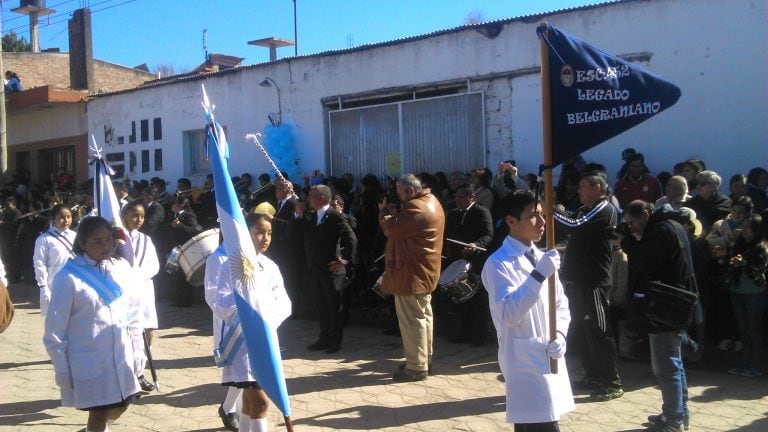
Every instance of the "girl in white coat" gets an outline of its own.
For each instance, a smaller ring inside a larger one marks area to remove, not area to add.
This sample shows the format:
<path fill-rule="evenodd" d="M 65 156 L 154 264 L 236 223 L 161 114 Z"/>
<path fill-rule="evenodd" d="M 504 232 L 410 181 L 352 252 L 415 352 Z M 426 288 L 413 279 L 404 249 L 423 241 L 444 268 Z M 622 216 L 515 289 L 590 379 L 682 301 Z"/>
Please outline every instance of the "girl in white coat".
<path fill-rule="evenodd" d="M 88 217 L 81 222 L 74 244 L 76 258 L 68 262 L 54 278 L 49 312 L 46 317 L 44 343 L 54 367 L 55 381 L 60 388 L 63 406 L 89 411 L 86 431 L 106 431 L 108 419 L 116 420 L 136 397 L 140 389 L 133 370 L 134 359 L 128 328 L 128 310 L 130 289 L 135 283 L 130 265 L 124 260 L 112 258 L 115 242 L 110 224 L 101 217 Z"/>
<path fill-rule="evenodd" d="M 121 217 L 130 239 L 134 255 L 134 275 L 138 283 L 133 287 L 134 291 L 132 296 L 131 313 L 135 315 L 131 320 L 136 323 L 136 328 L 131 330 L 140 334 L 144 332 L 151 348 L 153 331 L 158 328 L 158 322 L 155 301 L 155 288 L 152 278 L 159 272 L 159 262 L 154 245 L 150 237 L 139 231 L 145 221 L 145 209 L 143 204 L 139 199 L 128 203 L 121 209 Z M 143 340 L 140 336 L 134 339 L 134 350 L 137 354 L 136 374 L 143 391 L 155 391 L 155 386 L 145 379 L 143 373 L 146 363 Z"/>
<path fill-rule="evenodd" d="M 257 382 L 249 362 L 246 344 L 242 342 L 233 353 L 223 369 L 222 385 L 243 388 L 242 409 L 239 424 L 239 431 L 257 432 L 268 431 L 267 422 L 268 398 Z M 269 315 L 264 318 L 275 327 L 284 321 L 291 313 L 290 301 L 287 296 L 278 266 L 264 255 L 271 242 L 272 229 L 269 220 L 262 214 L 248 215 L 246 220 L 252 240 L 257 252 L 257 260 L 254 267 L 258 274 L 254 278 L 257 284 L 256 290 L 270 290 L 274 296 L 274 302 L 266 311 Z M 232 326 L 237 314 L 234 298 L 233 286 L 228 265 L 224 265 L 219 273 L 218 282 L 218 290 L 211 305 L 215 316 L 223 321 L 222 331 L 226 334 Z"/>
<path fill-rule="evenodd" d="M 40 310 L 42 317 L 46 316 L 51 296 L 51 284 L 58 272 L 70 258 L 74 258 L 73 246 L 76 233 L 69 229 L 72 223 L 72 214 L 70 209 L 62 204 L 56 204 L 51 211 L 51 223 L 49 229 L 43 233 L 36 239 L 33 256 L 33 265 L 36 281 L 40 289 Z"/>

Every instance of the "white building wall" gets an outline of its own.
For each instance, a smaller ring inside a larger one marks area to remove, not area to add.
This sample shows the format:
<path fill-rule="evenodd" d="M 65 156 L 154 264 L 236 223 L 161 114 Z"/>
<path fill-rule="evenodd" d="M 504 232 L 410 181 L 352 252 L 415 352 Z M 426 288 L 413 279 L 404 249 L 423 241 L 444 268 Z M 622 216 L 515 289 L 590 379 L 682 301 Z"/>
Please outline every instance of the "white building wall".
<path fill-rule="evenodd" d="M 183 174 L 181 151 L 182 131 L 203 128 L 200 83 L 204 81 L 218 118 L 228 129 L 234 159 L 230 161 L 231 174 L 271 172 L 253 145 L 246 144 L 242 136 L 265 127 L 268 112 L 278 111 L 275 90 L 257 85 L 267 76 L 275 80 L 281 88 L 283 122 L 296 125 L 302 172 L 326 168 L 327 122 L 321 99 L 402 86 L 417 86 L 436 82 L 469 80 L 470 90 L 485 90 L 488 163 L 494 169 L 498 160 L 516 159 L 523 172 L 534 171 L 541 161 L 541 109 L 539 76 L 532 74 L 515 77 L 481 78 L 539 66 L 539 45 L 535 31 L 537 20 L 509 22 L 495 39 L 489 39 L 472 29 L 380 47 L 288 60 L 251 67 L 202 79 L 105 96 L 89 103 L 89 130 L 99 133 L 106 124 L 114 127 L 117 135 L 130 133 L 130 121 L 163 117 L 163 142 L 138 143 L 136 148 L 165 148 L 163 171 L 133 176 L 137 178 L 162 177 L 172 182 Z M 656 0 L 635 1 L 547 16 L 548 22 L 606 51 L 620 55 L 644 52 L 652 54 L 646 67 L 682 87 L 682 96 L 676 105 L 656 117 L 584 154 L 585 159 L 606 164 L 610 176 L 619 170 L 621 150 L 630 146 L 646 154 L 646 162 L 653 171 L 671 170 L 674 163 L 696 155 L 725 177 L 758 165 L 768 166 L 766 103 L 768 88 L 766 2 L 759 0 Z"/>
<path fill-rule="evenodd" d="M 13 128 L 9 128 L 7 139 L 8 146 L 56 139 L 64 137 L 79 136 L 85 134 L 88 129 L 86 107 L 85 103 L 66 103 L 64 104 L 54 104 L 51 108 L 31 111 L 12 113 L 8 115 L 8 121 L 13 123 Z"/>

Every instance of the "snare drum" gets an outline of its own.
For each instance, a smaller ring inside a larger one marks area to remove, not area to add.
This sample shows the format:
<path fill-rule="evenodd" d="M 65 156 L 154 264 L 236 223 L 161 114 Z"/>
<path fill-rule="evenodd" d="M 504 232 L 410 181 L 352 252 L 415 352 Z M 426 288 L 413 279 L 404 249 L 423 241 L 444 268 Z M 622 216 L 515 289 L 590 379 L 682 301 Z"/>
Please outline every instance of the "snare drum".
<path fill-rule="evenodd" d="M 382 273 L 376 281 L 376 282 L 371 289 L 375 293 L 383 299 L 385 300 L 389 298 L 392 294 L 385 292 L 384 292 L 382 283 L 384 275 L 384 273 Z"/>
<path fill-rule="evenodd" d="M 471 271 L 471 264 L 467 261 L 463 259 L 459 259 L 448 266 L 442 273 L 438 282 L 441 289 L 451 301 L 458 304 L 468 301 L 476 294 L 480 287 L 480 280 L 479 276 Z"/>
<path fill-rule="evenodd" d="M 219 246 L 219 229 L 215 228 L 200 233 L 193 237 L 180 247 L 178 254 L 178 265 L 184 273 L 188 282 L 193 286 L 202 286 L 204 281 L 205 264 L 207 257 L 213 253 Z"/>

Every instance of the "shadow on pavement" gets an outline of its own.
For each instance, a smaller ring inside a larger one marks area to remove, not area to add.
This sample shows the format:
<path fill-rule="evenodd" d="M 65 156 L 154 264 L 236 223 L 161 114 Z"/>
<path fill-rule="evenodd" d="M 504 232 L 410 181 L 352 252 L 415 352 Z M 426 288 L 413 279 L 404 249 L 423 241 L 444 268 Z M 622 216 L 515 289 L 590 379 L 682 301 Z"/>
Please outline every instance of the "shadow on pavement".
<path fill-rule="evenodd" d="M 0 370 L 3 370 L 19 368 L 31 366 L 35 366 L 51 364 L 50 360 L 46 359 L 46 360 L 33 361 L 29 362 L 19 363 L 0 363 Z"/>
<path fill-rule="evenodd" d="M 735 432 L 763 432 L 768 430 L 768 412 L 766 412 L 764 418 L 759 420 L 755 421 L 749 425 L 746 425 L 733 430 Z"/>
<path fill-rule="evenodd" d="M 205 356 L 184 358 L 164 359 L 155 359 L 154 363 L 159 375 L 162 375 L 162 371 L 165 369 L 176 369 L 199 368 L 211 367 L 215 366 L 212 355 L 210 356 Z"/>
<path fill-rule="evenodd" d="M 330 412 L 316 416 L 294 420 L 293 424 L 301 424 L 333 429 L 371 430 L 404 426 L 410 424 L 451 418 L 489 414 L 504 411 L 505 396 L 500 396 L 488 397 L 401 407 L 388 407 L 369 405 L 356 406 Z M 354 413 L 354 417 L 342 417 Z"/>
<path fill-rule="evenodd" d="M 180 388 L 173 391 L 160 393 L 156 392 L 144 395 L 133 404 L 137 405 L 165 405 L 177 408 L 191 408 L 216 404 L 220 404 L 226 394 L 226 390 L 219 383 L 211 383 L 196 386 Z M 216 415 L 214 411 L 211 415 Z"/>
<path fill-rule="evenodd" d="M 58 408 L 61 404 L 61 400 L 43 400 L 7 403 L 0 404 L 0 425 L 9 426 L 18 425 L 26 423 L 36 422 L 42 420 L 54 418 L 55 416 L 43 413 L 43 411 Z"/>

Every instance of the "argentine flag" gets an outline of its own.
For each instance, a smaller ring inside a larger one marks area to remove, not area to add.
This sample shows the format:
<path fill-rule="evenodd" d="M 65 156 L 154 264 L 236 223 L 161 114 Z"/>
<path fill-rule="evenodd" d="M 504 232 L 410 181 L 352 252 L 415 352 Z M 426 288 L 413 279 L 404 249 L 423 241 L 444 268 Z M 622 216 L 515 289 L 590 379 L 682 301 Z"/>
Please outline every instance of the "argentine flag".
<path fill-rule="evenodd" d="M 280 409 L 284 416 L 289 417 L 291 412 L 279 348 L 279 343 L 276 328 L 290 313 L 290 303 L 275 305 L 273 294 L 264 290 L 257 290 L 255 266 L 257 262 L 257 254 L 245 222 L 225 160 L 230 154 L 223 129 L 214 119 L 213 112 L 203 85 L 203 104 L 208 121 L 207 152 L 210 158 L 213 171 L 215 197 L 221 230 L 228 259 L 225 265 L 229 266 L 234 289 L 233 295 L 242 327 L 242 334 L 245 339 L 251 368 L 259 384 L 275 405 Z"/>

